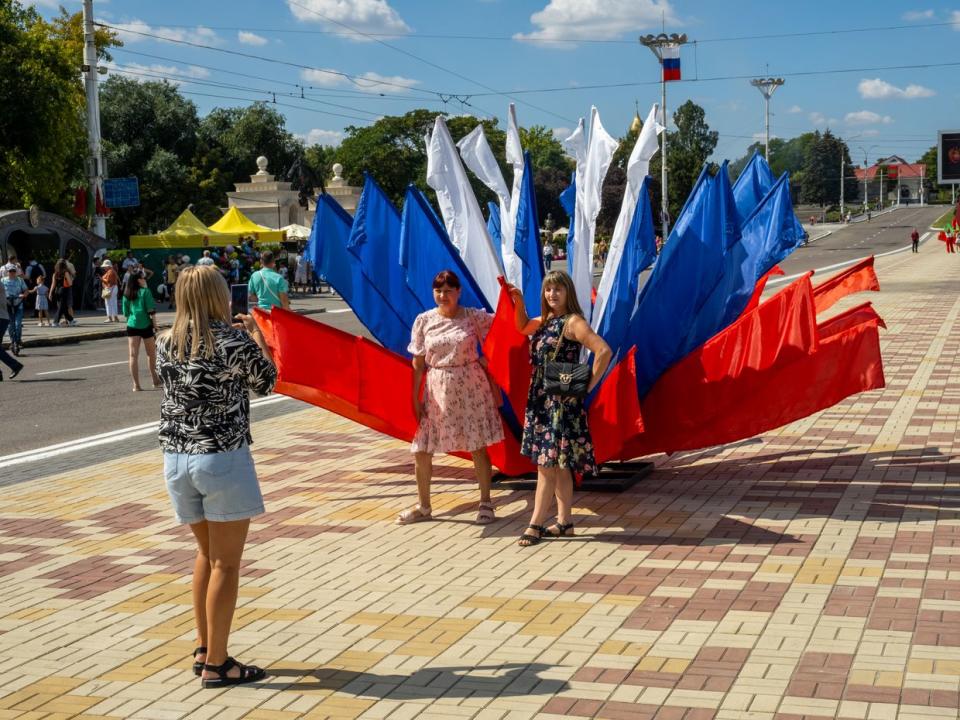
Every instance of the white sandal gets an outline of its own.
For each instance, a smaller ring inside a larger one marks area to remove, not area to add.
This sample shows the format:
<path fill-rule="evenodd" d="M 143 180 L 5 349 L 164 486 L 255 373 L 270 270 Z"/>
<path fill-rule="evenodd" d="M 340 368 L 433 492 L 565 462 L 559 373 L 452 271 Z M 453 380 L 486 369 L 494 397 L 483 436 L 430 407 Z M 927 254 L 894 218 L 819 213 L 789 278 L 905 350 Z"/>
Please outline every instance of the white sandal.
<path fill-rule="evenodd" d="M 432 520 L 431 508 L 418 505 L 401 512 L 394 523 L 398 525 L 405 525 Z"/>
<path fill-rule="evenodd" d="M 481 502 L 479 505 L 477 516 L 475 520 L 475 524 L 480 525 L 486 525 L 495 521 L 496 517 L 493 504 L 489 502 Z"/>

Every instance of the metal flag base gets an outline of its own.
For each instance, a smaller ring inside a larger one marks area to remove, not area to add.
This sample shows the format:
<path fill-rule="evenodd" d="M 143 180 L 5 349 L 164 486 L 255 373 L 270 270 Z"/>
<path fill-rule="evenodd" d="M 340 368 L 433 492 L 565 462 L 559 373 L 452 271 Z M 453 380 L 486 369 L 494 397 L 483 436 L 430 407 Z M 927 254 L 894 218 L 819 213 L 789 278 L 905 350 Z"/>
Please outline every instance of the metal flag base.
<path fill-rule="evenodd" d="M 610 462 L 601 466 L 599 474 L 588 478 L 584 478 L 580 486 L 575 489 L 581 492 L 623 492 L 650 474 L 654 469 L 654 463 L 645 461 Z M 517 476 L 508 476 L 502 473 L 497 473 L 492 478 L 499 488 L 515 490 L 533 490 L 536 485 L 536 473 L 529 473 Z"/>

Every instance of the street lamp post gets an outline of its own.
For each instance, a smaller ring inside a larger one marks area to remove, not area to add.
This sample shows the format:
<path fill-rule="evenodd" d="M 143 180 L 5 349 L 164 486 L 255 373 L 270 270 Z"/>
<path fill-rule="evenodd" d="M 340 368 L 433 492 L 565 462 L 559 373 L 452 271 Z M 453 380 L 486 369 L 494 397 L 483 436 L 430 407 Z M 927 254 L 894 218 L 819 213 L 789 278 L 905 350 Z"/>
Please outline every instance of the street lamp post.
<path fill-rule="evenodd" d="M 662 201 L 661 205 L 662 227 L 662 240 L 666 243 L 669 232 L 667 151 L 667 137 L 668 131 L 666 93 L 666 82 L 662 68 L 663 62 L 663 52 L 665 48 L 679 46 L 688 42 L 687 34 L 669 34 L 661 33 L 657 35 L 651 34 L 640 36 L 639 43 L 651 50 L 661 64 L 661 82 L 662 100 L 661 104 L 664 130 L 661 134 L 661 158 L 662 166 L 661 181 Z"/>
<path fill-rule="evenodd" d="M 760 91 L 764 98 L 765 102 L 765 158 L 769 164 L 770 118 L 770 100 L 776 89 L 784 84 L 783 78 L 776 78 L 771 77 L 750 80 L 750 83 Z"/>
<path fill-rule="evenodd" d="M 868 206 L 868 156 L 868 152 L 878 146 L 874 145 L 866 149 L 861 146 L 859 147 L 864 153 L 864 196 L 863 201 L 864 213 L 866 213 Z"/>
<path fill-rule="evenodd" d="M 105 218 L 100 214 L 96 200 L 104 174 L 101 140 L 99 106 L 97 52 L 95 41 L 95 32 L 93 12 L 93 0 L 84 0 L 82 13 L 84 36 L 83 62 L 81 68 L 84 74 L 88 144 L 90 157 L 88 161 L 88 177 L 94 197 L 94 209 L 92 231 L 102 237 L 106 237 Z"/>

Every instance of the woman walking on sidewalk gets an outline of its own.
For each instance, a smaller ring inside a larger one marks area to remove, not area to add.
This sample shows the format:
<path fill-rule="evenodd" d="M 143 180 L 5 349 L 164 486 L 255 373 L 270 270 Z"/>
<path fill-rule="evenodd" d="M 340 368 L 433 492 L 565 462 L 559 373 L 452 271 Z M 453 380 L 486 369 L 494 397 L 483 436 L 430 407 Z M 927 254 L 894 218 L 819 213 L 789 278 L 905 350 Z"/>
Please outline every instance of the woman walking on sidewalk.
<path fill-rule="evenodd" d="M 521 447 L 521 452 L 537 465 L 538 475 L 531 522 L 518 541 L 521 546 L 537 545 L 543 537 L 557 537 L 572 533 L 573 474 L 593 475 L 597 468 L 583 397 L 570 397 L 547 393 L 545 366 L 549 360 L 578 364 L 582 347 L 594 354 L 587 394 L 599 383 L 610 361 L 611 351 L 605 341 L 593 331 L 583 317 L 571 277 L 563 271 L 551 271 L 543 280 L 541 296 L 541 317 L 528 319 L 521 292 L 514 287 L 509 288 L 515 304 L 517 330 L 531 337 L 530 353 L 533 370 L 528 396 Z M 544 526 L 554 496 L 557 504 L 556 521 L 549 527 Z"/>
<path fill-rule="evenodd" d="M 163 451 L 166 484 L 178 522 L 189 525 L 198 545 L 193 577 L 193 603 L 197 641 L 193 669 L 207 689 L 258 681 L 267 675 L 261 668 L 239 663 L 228 655 L 228 637 L 237 599 L 240 565 L 250 519 L 265 510 L 249 445 L 251 441 L 248 389 L 262 396 L 271 391 L 277 378 L 270 350 L 254 319 L 248 315 L 237 316 L 243 325 L 230 326 L 230 290 L 219 272 L 213 267 L 194 267 L 183 270 L 178 282 L 178 304 L 173 326 L 160 337 L 158 350 L 163 389 L 159 438 Z"/>
<path fill-rule="evenodd" d="M 10 348 L 13 355 L 19 355 L 21 350 L 23 317 L 24 315 L 25 301 L 29 293 L 26 283 L 20 275 L 18 266 L 9 262 L 4 268 L 4 276 L 2 280 L 6 297 L 6 311 L 9 321 Z M 2 341 L 2 334 L 0 334 L 0 341 Z"/>
<path fill-rule="evenodd" d="M 56 304 L 57 312 L 54 324 L 59 327 L 77 323 L 73 320 L 72 307 L 72 290 L 73 276 L 65 260 L 61 258 L 56 263 L 51 281 L 50 292 L 50 300 Z"/>
<path fill-rule="evenodd" d="M 0 283 L 0 341 L 6 332 L 9 321 L 9 316 L 7 308 L 7 300 L 3 283 Z M 3 362 L 11 371 L 11 379 L 16 377 L 20 373 L 24 366 L 18 360 L 7 353 L 0 342 L 0 362 Z M 4 380 L 1 372 L 0 374 L 0 381 Z"/>
<path fill-rule="evenodd" d="M 477 345 L 482 343 L 492 323 L 492 316 L 481 309 L 460 307 L 461 282 L 456 274 L 447 270 L 439 273 L 433 281 L 433 292 L 437 308 L 420 314 L 414 321 L 408 350 L 414 356 L 413 405 L 419 424 L 410 450 L 415 454 L 415 469 L 419 504 L 399 514 L 396 523 L 402 525 L 432 519 L 430 491 L 433 454 L 467 450 L 472 455 L 481 495 L 476 524 L 486 524 L 496 520 L 490 493 L 492 470 L 487 447 L 503 440 L 503 432 L 492 385 L 477 353 Z M 421 402 L 421 382 L 426 372 L 424 397 Z"/>
<path fill-rule="evenodd" d="M 101 266 L 105 271 L 101 279 L 103 290 L 103 297 L 105 304 L 105 310 L 107 318 L 104 322 L 111 323 L 120 321 L 118 309 L 119 278 L 112 262 L 106 258 Z"/>
<path fill-rule="evenodd" d="M 141 391 L 138 362 L 140 345 L 142 340 L 147 355 L 154 388 L 160 388 L 160 382 L 156 366 L 156 346 L 154 321 L 155 313 L 155 303 L 151 292 L 146 285 L 146 280 L 138 273 L 129 273 L 124 289 L 123 300 L 123 313 L 127 319 L 126 333 L 128 338 L 128 364 L 133 383 L 133 392 Z"/>

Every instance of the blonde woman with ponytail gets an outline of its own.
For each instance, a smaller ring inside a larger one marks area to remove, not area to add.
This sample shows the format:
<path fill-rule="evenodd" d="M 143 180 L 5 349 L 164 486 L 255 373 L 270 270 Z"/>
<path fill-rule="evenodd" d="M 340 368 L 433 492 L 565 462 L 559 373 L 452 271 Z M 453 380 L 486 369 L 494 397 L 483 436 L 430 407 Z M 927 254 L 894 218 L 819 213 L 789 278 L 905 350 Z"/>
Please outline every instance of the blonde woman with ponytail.
<path fill-rule="evenodd" d="M 265 511 L 250 448 L 249 389 L 262 396 L 271 391 L 277 378 L 270 350 L 254 319 L 248 315 L 237 315 L 238 325 L 230 324 L 230 290 L 215 267 L 184 268 L 177 281 L 177 310 L 172 328 L 161 335 L 157 343 L 158 369 L 163 389 L 159 437 L 164 456 L 165 479 L 177 521 L 189 525 L 198 545 L 193 578 L 193 602 L 197 640 L 193 669 L 204 688 L 218 688 L 257 681 L 267 676 L 263 669 L 235 661 L 227 652 L 228 636 L 236 604 L 240 565 L 250 519 Z"/>

